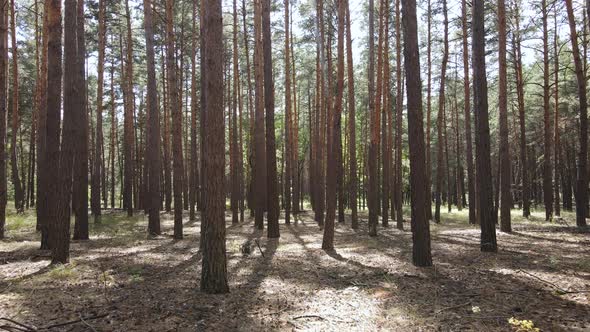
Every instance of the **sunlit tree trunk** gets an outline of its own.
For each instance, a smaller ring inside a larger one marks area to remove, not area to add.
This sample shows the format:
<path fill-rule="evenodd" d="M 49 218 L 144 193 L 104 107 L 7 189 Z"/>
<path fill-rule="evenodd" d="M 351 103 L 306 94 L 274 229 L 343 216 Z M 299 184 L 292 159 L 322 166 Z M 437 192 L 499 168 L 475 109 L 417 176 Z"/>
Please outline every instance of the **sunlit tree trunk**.
<path fill-rule="evenodd" d="M 500 207 L 501 231 L 506 232 L 511 232 L 511 220 L 510 211 L 512 206 L 510 189 L 511 185 L 511 173 L 508 125 L 507 111 L 507 81 L 506 77 L 507 73 L 506 54 L 506 28 L 505 5 L 504 0 L 498 0 L 498 32 L 499 38 L 498 42 L 499 80 L 499 115 L 500 137 L 500 147 L 499 151 L 500 155 L 500 177 L 498 180 L 500 183 L 500 192 L 501 200 Z"/>
<path fill-rule="evenodd" d="M 13 62 L 11 67 L 12 71 L 12 124 L 11 147 L 10 155 L 12 180 L 14 189 L 15 210 L 20 213 L 24 211 L 24 193 L 22 183 L 19 175 L 17 145 L 17 136 L 19 129 L 19 86 L 18 63 L 18 46 L 16 40 L 15 5 L 15 1 L 11 0 L 11 28 L 12 58 Z"/>
<path fill-rule="evenodd" d="M 103 136 L 102 127 L 103 97 L 104 75 L 105 41 L 106 36 L 105 15 L 105 0 L 99 0 L 98 37 L 98 54 L 97 77 L 96 121 L 94 147 L 93 163 L 93 167 L 91 185 L 91 209 L 95 222 L 100 222 L 101 214 L 101 186 L 103 167 Z"/>

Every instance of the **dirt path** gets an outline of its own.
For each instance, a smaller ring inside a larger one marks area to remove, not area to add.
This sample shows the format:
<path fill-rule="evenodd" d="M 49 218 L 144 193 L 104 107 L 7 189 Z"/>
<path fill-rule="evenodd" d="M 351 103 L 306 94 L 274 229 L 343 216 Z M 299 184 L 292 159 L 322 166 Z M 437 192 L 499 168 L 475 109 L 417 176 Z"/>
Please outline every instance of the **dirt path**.
<path fill-rule="evenodd" d="M 349 224 L 337 224 L 334 253 L 321 250 L 321 233 L 309 213 L 301 215 L 297 224 L 281 225 L 281 239 L 267 241 L 265 232 L 256 231 L 249 222 L 235 226 L 228 225 L 227 251 L 231 293 L 227 295 L 210 295 L 199 293 L 200 257 L 198 250 L 198 222 L 185 224 L 185 240 L 171 240 L 172 220 L 165 214 L 163 228 L 166 234 L 156 239 L 145 239 L 145 217 L 125 218 L 122 214 L 114 213 L 103 217 L 103 225 L 94 226 L 91 241 L 72 243 L 72 263 L 65 267 L 51 268 L 46 253 L 39 252 L 32 226 L 9 232 L 9 239 L 0 243 L 0 317 L 7 317 L 37 328 L 57 323 L 103 314 L 108 317 L 80 322 L 60 329 L 66 331 L 266 331 L 282 330 L 345 331 L 516 330 L 508 321 L 512 317 L 522 320 L 530 320 L 543 331 L 590 331 L 590 236 L 563 224 L 517 223 L 513 235 L 498 233 L 499 251 L 496 255 L 479 252 L 479 230 L 447 215 L 443 225 L 432 225 L 434 268 L 418 269 L 411 265 L 411 232 L 380 228 L 378 238 L 367 237 L 366 222 L 361 223 L 361 231 L 352 231 Z M 245 257 L 239 249 L 247 239 L 259 241 L 264 257 L 254 243 L 251 254 Z"/>

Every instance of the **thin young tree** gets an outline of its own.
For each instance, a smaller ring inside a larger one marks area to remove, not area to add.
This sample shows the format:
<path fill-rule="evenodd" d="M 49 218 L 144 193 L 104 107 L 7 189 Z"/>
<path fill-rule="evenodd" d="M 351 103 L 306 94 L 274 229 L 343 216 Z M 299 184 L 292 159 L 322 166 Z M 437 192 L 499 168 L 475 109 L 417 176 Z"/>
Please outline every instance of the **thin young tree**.
<path fill-rule="evenodd" d="M 511 220 L 510 211 L 512 206 L 510 189 L 511 187 L 511 165 L 508 133 L 507 100 L 507 82 L 506 37 L 506 10 L 504 0 L 498 0 L 497 6 L 498 32 L 498 50 L 499 72 L 499 116 L 500 138 L 500 147 L 499 151 L 500 155 L 500 178 L 497 180 L 500 181 L 500 193 L 501 199 L 500 208 L 501 230 L 504 232 L 511 232 Z"/>
<path fill-rule="evenodd" d="M 587 166 L 588 146 L 588 132 L 586 84 L 586 80 L 584 72 L 584 65 L 580 53 L 578 42 L 578 34 L 576 28 L 576 23 L 572 4 L 572 0 L 565 0 L 570 32 L 570 37 L 577 81 L 580 114 L 579 149 L 578 156 L 576 192 L 576 223 L 579 228 L 587 227 L 586 219 L 587 215 L 588 192 L 587 188 L 588 182 Z"/>
<path fill-rule="evenodd" d="M 479 202 L 479 210 L 478 215 L 480 219 L 481 234 L 480 245 L 481 251 L 490 252 L 497 252 L 495 221 L 493 203 L 493 194 L 490 149 L 489 117 L 488 110 L 488 97 L 485 59 L 484 0 L 474 0 L 472 10 L 472 27 L 473 31 L 472 36 L 472 57 L 474 80 L 473 78 L 474 94 L 474 109 L 476 116 L 476 157 L 478 198 Z"/>
<path fill-rule="evenodd" d="M 202 62 L 206 67 L 207 79 L 202 87 L 201 94 L 205 94 L 203 108 L 207 110 L 207 116 L 203 119 L 206 123 L 207 133 L 204 137 L 207 148 L 207 158 L 203 158 L 206 176 L 204 180 L 204 203 L 202 217 L 202 222 L 206 223 L 205 231 L 202 236 L 203 253 L 200 289 L 207 293 L 225 293 L 229 292 L 227 277 L 227 267 L 225 237 L 225 201 L 223 188 L 225 163 L 225 148 L 223 98 L 223 33 L 221 0 L 202 0 L 202 36 L 203 40 L 202 57 Z"/>
<path fill-rule="evenodd" d="M 415 266 L 431 266 L 432 262 L 429 224 L 425 210 L 427 188 L 425 164 L 425 148 L 422 103 L 422 83 L 420 77 L 420 71 L 416 8 L 416 0 L 402 0 L 402 10 L 404 45 L 404 64 L 406 75 L 408 118 L 408 129 L 410 160 L 410 185 L 412 189 L 411 194 L 411 213 L 413 248 L 412 260 Z"/>
<path fill-rule="evenodd" d="M 160 217 L 159 213 L 160 207 L 160 174 L 161 170 L 160 163 L 160 120 L 158 108 L 156 80 L 154 46 L 153 21 L 152 7 L 151 0 L 144 0 L 144 25 L 146 44 L 147 76 L 147 100 L 148 118 L 147 151 L 146 156 L 149 175 L 148 196 L 145 203 L 148 208 L 149 215 L 148 222 L 148 234 L 153 236 L 161 234 L 160 225 Z"/>

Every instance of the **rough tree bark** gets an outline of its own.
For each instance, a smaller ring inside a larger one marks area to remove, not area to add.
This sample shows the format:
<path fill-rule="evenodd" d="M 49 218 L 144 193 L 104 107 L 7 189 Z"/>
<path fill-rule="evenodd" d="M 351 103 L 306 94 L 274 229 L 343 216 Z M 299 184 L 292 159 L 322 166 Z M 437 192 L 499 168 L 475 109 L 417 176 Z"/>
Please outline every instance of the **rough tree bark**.
<path fill-rule="evenodd" d="M 425 147 L 422 106 L 422 92 L 420 74 L 419 54 L 416 11 L 416 0 L 402 0 L 402 12 L 404 44 L 404 64 L 406 75 L 408 118 L 408 130 L 410 157 L 410 185 L 412 189 L 411 194 L 411 213 L 413 248 L 413 264 L 417 266 L 431 266 L 432 262 L 429 225 L 426 213 L 425 202 L 427 190 L 425 163 Z"/>
<path fill-rule="evenodd" d="M 569 25 L 570 31 L 570 37 L 575 67 L 575 71 L 578 85 L 578 93 L 580 112 L 580 122 L 578 162 L 577 168 L 576 199 L 576 225 L 581 228 L 587 226 L 586 218 L 587 214 L 588 192 L 588 175 L 587 171 L 588 139 L 587 100 L 586 80 L 584 72 L 584 65 L 583 65 L 578 44 L 578 36 L 576 28 L 576 23 L 571 0 L 565 0 Z"/>
<path fill-rule="evenodd" d="M 98 54 L 97 77 L 96 122 L 94 146 L 93 167 L 91 181 L 91 209 L 95 222 L 100 222 L 101 214 L 101 186 L 103 167 L 103 135 L 102 126 L 103 98 L 104 72 L 105 46 L 106 31 L 105 16 L 106 7 L 105 0 L 99 0 L 98 35 Z"/>
<path fill-rule="evenodd" d="M 18 63 L 18 45 L 16 41 L 15 5 L 15 1 L 11 0 L 11 28 L 12 58 L 13 62 L 11 67 L 12 71 L 12 120 L 11 149 L 10 153 L 11 171 L 11 177 L 14 189 L 14 202 L 17 213 L 22 213 L 24 210 L 24 192 L 22 183 L 19 175 L 18 158 L 17 136 L 19 129 L 19 86 Z"/>
<path fill-rule="evenodd" d="M 493 204 L 493 197 L 492 178 L 490 154 L 490 141 L 487 84 L 485 62 L 484 0 L 474 0 L 473 5 L 472 30 L 473 28 L 472 45 L 472 58 L 474 78 L 474 109 L 476 113 L 476 151 L 477 182 L 479 206 L 480 211 L 478 214 L 480 218 L 481 234 L 480 246 L 482 251 L 491 252 L 497 252 L 495 222 Z"/>
<path fill-rule="evenodd" d="M 148 208 L 149 215 L 148 222 L 148 234 L 153 236 L 161 234 L 160 225 L 160 216 L 159 214 L 160 206 L 160 125 L 159 112 L 158 107 L 155 66 L 154 43 L 152 12 L 151 0 L 144 0 L 144 25 L 146 44 L 147 72 L 147 92 L 148 96 L 147 100 L 148 118 L 147 151 L 146 156 L 149 175 L 148 180 L 148 197 L 145 203 Z"/>
<path fill-rule="evenodd" d="M 500 178 L 497 180 L 500 181 L 500 192 L 501 200 L 500 207 L 501 231 L 506 232 L 511 232 L 511 219 L 510 212 L 512 204 L 511 201 L 511 182 L 510 157 L 507 109 L 507 89 L 506 38 L 506 29 L 505 4 L 504 0 L 498 0 L 497 7 L 498 5 L 498 34 L 499 38 L 498 42 L 499 80 L 499 116 L 500 138 L 500 146 L 499 150 L 500 156 Z"/>
<path fill-rule="evenodd" d="M 225 141 L 224 130 L 223 91 L 223 32 L 221 0 L 202 0 L 202 29 L 203 35 L 202 63 L 206 65 L 207 79 L 202 87 L 202 92 L 205 96 L 203 107 L 208 111 L 205 120 L 208 134 L 204 136 L 208 154 L 203 159 L 206 176 L 204 180 L 204 203 L 202 217 L 202 221 L 207 224 L 202 240 L 203 244 L 203 252 L 201 280 L 201 290 L 208 293 L 228 293 L 227 269 L 225 235 L 225 203 L 223 186 L 225 165 L 224 150 Z"/>
<path fill-rule="evenodd" d="M 468 197 L 469 219 L 469 223 L 474 224 L 478 222 L 476 215 L 476 201 L 474 165 L 473 162 L 473 148 L 471 127 L 470 82 L 469 57 L 468 40 L 467 2 L 467 0 L 462 0 L 462 38 L 464 81 L 464 112 L 466 151 L 466 158 L 468 177 Z"/>

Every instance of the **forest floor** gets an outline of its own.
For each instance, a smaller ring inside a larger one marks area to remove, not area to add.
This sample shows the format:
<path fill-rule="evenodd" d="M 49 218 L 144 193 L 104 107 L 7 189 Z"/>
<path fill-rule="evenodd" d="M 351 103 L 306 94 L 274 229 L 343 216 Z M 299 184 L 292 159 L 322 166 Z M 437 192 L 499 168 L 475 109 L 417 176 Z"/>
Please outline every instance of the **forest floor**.
<path fill-rule="evenodd" d="M 70 321 L 78 323 L 49 329 L 53 331 L 297 331 L 455 331 L 464 330 L 487 331 L 525 331 L 531 323 L 542 331 L 590 331 L 590 234 L 577 231 L 571 213 L 552 223 L 543 222 L 541 213 L 534 214 L 530 221 L 521 220 L 519 211 L 514 211 L 514 233 L 498 233 L 499 252 L 495 254 L 479 252 L 479 228 L 466 222 L 467 211 L 444 214 L 441 225 L 431 224 L 434 267 L 417 269 L 411 263 L 411 233 L 408 221 L 404 231 L 397 230 L 394 223 L 388 228 L 379 227 L 379 237 L 369 238 L 365 214 L 359 231 L 350 229 L 350 220 L 336 225 L 335 252 L 326 252 L 321 249 L 322 233 L 309 212 L 303 213 L 289 227 L 281 221 L 281 239 L 266 239 L 266 231 L 255 230 L 251 221 L 231 226 L 231 216 L 227 214 L 227 250 L 230 293 L 225 295 L 208 295 L 200 292 L 199 222 L 185 222 L 185 239 L 176 241 L 171 238 L 173 221 L 171 214 L 162 214 L 163 235 L 153 239 L 146 238 L 146 217 L 142 214 L 129 219 L 120 211 L 105 211 L 101 224 L 91 224 L 91 241 L 72 242 L 71 263 L 63 266 L 49 266 L 49 253 L 40 251 L 32 214 L 8 217 L 7 239 L 0 242 L 0 316 L 38 329 Z M 241 246 L 250 239 L 253 246 L 251 255 L 242 255 Z"/>

